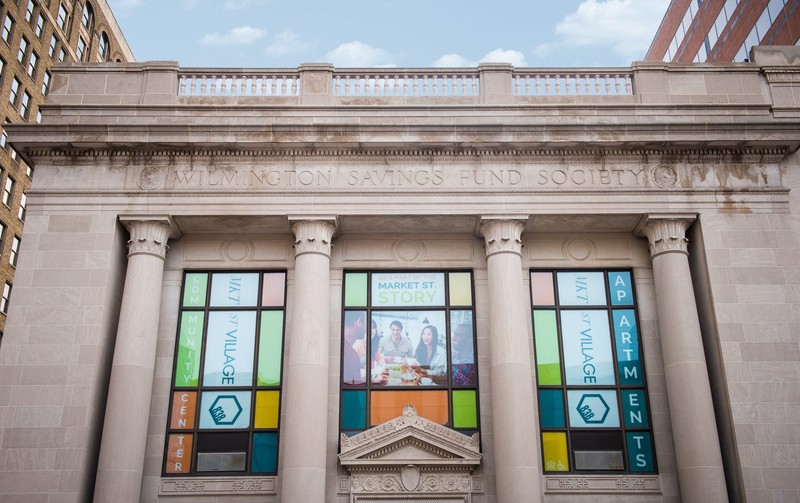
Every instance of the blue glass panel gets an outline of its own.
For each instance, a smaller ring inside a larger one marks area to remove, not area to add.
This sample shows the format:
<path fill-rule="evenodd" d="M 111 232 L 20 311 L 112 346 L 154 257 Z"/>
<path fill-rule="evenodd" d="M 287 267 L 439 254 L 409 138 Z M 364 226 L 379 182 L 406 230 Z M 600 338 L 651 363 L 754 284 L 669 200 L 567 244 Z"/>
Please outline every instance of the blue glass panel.
<path fill-rule="evenodd" d="M 612 305 L 628 306 L 632 306 L 634 300 L 631 286 L 632 282 L 630 272 L 609 272 L 608 275 L 610 296 Z"/>
<path fill-rule="evenodd" d="M 631 428 L 644 428 L 649 427 L 649 417 L 647 411 L 647 407 L 646 396 L 643 390 L 622 390 L 621 393 L 625 426 Z"/>
<path fill-rule="evenodd" d="M 640 358 L 639 341 L 638 332 L 636 324 L 636 318 L 633 310 L 626 309 L 624 310 L 613 310 L 614 333 L 616 345 L 616 353 L 618 365 L 618 371 L 621 385 L 638 385 L 643 384 L 643 371 Z"/>
<path fill-rule="evenodd" d="M 565 427 L 564 401 L 561 389 L 539 389 L 539 402 L 540 406 L 539 410 L 541 426 L 544 428 L 556 427 Z"/>
<path fill-rule="evenodd" d="M 632 472 L 654 472 L 654 463 L 652 441 L 650 432 L 627 432 L 626 436 L 629 470 Z"/>
<path fill-rule="evenodd" d="M 366 391 L 342 391 L 342 402 L 341 425 L 341 429 L 351 429 L 360 430 L 366 428 Z"/>
<path fill-rule="evenodd" d="M 277 473 L 278 443 L 278 432 L 271 432 L 269 433 L 255 433 L 253 437 L 253 444 L 251 466 L 251 473 Z"/>

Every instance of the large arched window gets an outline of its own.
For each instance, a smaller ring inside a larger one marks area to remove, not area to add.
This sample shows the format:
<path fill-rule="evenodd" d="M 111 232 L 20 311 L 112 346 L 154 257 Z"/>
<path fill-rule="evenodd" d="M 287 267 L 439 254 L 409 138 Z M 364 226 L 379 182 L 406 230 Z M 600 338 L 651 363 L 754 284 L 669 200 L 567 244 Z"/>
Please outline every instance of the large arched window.
<path fill-rule="evenodd" d="M 105 62 L 109 60 L 110 49 L 110 45 L 108 37 L 105 32 L 101 32 L 99 37 L 98 52 L 100 59 Z"/>
<path fill-rule="evenodd" d="M 93 25 L 94 17 L 94 13 L 93 8 L 88 0 L 83 6 L 82 15 L 82 23 L 87 31 L 91 32 Z"/>

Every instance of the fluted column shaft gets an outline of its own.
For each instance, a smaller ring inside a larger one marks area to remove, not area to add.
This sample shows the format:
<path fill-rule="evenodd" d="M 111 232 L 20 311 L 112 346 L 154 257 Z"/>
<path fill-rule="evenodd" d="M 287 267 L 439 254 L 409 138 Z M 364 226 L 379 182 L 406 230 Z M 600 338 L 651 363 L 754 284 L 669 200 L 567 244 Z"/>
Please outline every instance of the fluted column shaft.
<path fill-rule="evenodd" d="M 296 250 L 294 292 L 288 334 L 289 355 L 286 370 L 286 407 L 284 440 L 282 444 L 284 455 L 282 474 L 282 502 L 322 502 L 326 500 L 325 492 L 328 403 L 330 298 L 329 289 L 331 240 L 336 227 L 327 221 L 301 220 L 292 225 Z"/>
<path fill-rule="evenodd" d="M 113 503 L 138 503 L 140 498 L 156 351 L 164 263 L 168 239 L 174 232 L 174 225 L 169 217 L 121 217 L 120 219 L 130 233 L 128 262 L 111 371 L 95 487 L 94 501 Z"/>
<path fill-rule="evenodd" d="M 523 222 L 516 220 L 483 220 L 481 227 L 487 249 L 491 392 L 497 503 L 540 502 L 540 485 L 539 454 L 536 447 L 533 395 L 530 378 L 532 374 L 528 327 L 525 319 L 530 308 L 522 277 L 521 234 L 524 228 Z"/>
<path fill-rule="evenodd" d="M 639 226 L 638 233 L 649 239 L 653 268 L 660 336 L 671 422 L 682 502 L 728 502 L 723 465 L 708 373 L 688 258 L 686 230 L 695 217 L 691 215 L 675 217 L 647 216 Z"/>

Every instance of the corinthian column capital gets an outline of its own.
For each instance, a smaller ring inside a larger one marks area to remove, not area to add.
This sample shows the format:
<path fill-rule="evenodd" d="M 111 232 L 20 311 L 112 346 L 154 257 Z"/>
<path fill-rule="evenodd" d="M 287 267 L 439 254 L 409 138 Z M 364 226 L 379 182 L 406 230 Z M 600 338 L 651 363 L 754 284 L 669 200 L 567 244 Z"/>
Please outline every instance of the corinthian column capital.
<path fill-rule="evenodd" d="M 167 242 L 170 237 L 178 237 L 180 232 L 170 216 L 132 215 L 130 216 L 120 216 L 120 220 L 129 232 L 130 238 L 128 242 L 128 257 L 140 254 L 149 254 L 164 259 L 168 248 Z"/>
<path fill-rule="evenodd" d="M 499 253 L 513 253 L 522 256 L 521 252 L 522 244 L 521 235 L 524 230 L 526 219 L 506 218 L 500 219 L 482 219 L 480 226 L 480 234 L 485 238 L 487 257 Z"/>
<path fill-rule="evenodd" d="M 693 214 L 660 215 L 646 214 L 641 220 L 634 231 L 636 235 L 648 237 L 650 253 L 653 258 L 664 253 L 674 252 L 688 255 L 686 231 L 697 216 Z"/>
<path fill-rule="evenodd" d="M 332 246 L 331 241 L 336 229 L 335 223 L 335 219 L 301 219 L 296 220 L 290 220 L 292 224 L 291 228 L 295 236 L 295 257 L 307 253 L 314 253 L 323 255 L 329 258 Z"/>

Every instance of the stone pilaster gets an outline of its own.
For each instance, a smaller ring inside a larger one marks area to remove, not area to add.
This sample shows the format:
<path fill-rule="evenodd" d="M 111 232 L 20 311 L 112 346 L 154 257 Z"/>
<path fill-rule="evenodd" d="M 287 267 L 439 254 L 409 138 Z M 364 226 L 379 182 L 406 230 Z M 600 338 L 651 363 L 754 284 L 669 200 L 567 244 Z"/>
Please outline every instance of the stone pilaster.
<path fill-rule="evenodd" d="M 686 230 L 696 217 L 692 215 L 646 215 L 636 229 L 636 234 L 648 237 L 653 267 L 659 327 L 671 422 L 682 500 L 687 502 L 700 501 L 727 502 L 728 498 L 706 360 L 688 259 Z"/>
<path fill-rule="evenodd" d="M 521 235 L 524 229 L 524 220 L 512 219 L 482 219 L 480 230 L 485 240 L 487 253 L 490 338 L 490 364 L 495 470 L 498 503 L 537 502 L 541 499 L 538 443 L 535 432 L 533 389 L 530 378 L 532 374 L 528 327 L 526 317 L 530 307 L 522 276 Z"/>
<path fill-rule="evenodd" d="M 287 341 L 289 354 L 286 370 L 284 439 L 281 444 L 283 450 L 282 485 L 282 501 L 325 501 L 328 401 L 330 298 L 329 292 L 331 239 L 335 231 L 335 220 L 295 220 L 291 226 L 295 237 L 295 279 Z"/>
<path fill-rule="evenodd" d="M 139 503 L 140 497 L 155 362 L 163 271 L 168 238 L 178 236 L 177 228 L 168 216 L 124 216 L 119 218 L 130 234 L 128 262 L 113 358 L 101 443 L 94 497 L 93 501 Z"/>

